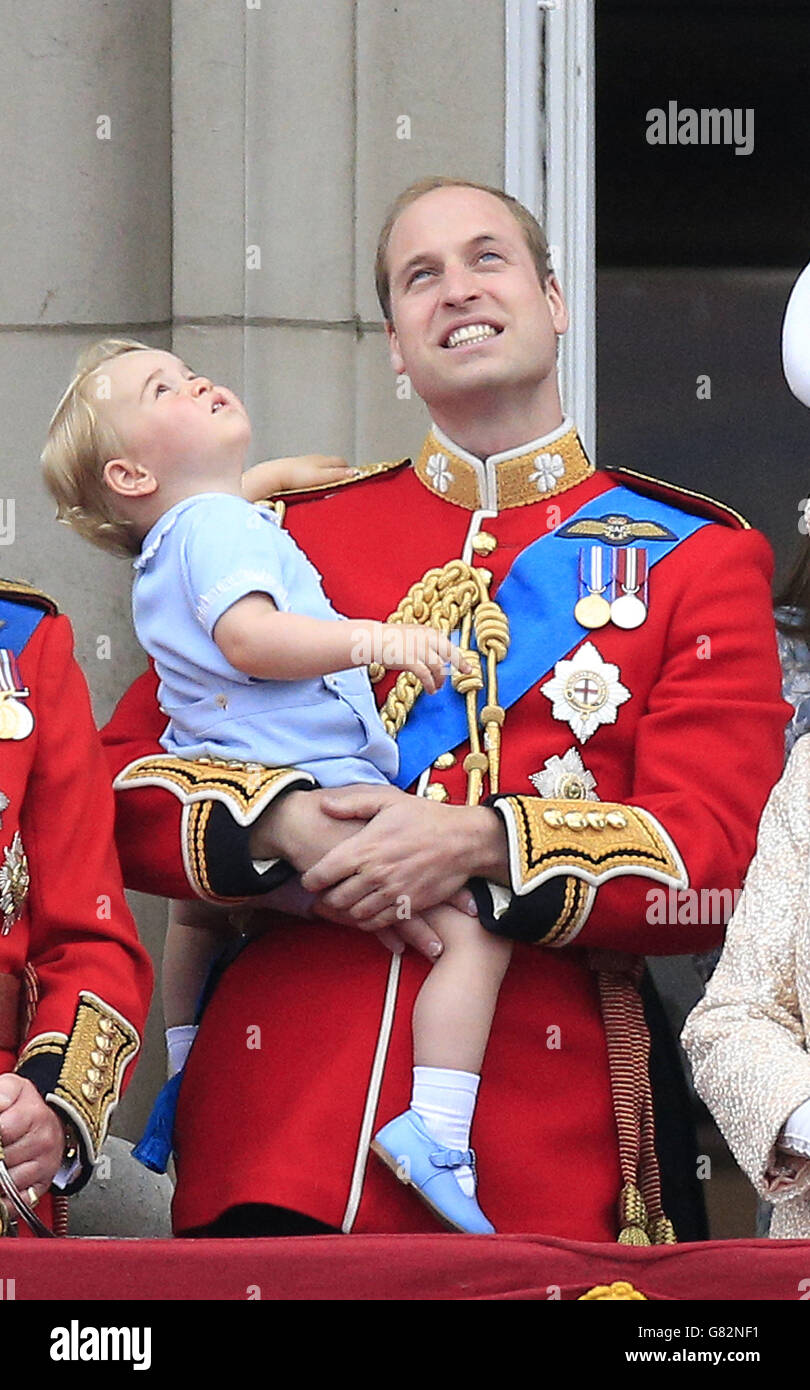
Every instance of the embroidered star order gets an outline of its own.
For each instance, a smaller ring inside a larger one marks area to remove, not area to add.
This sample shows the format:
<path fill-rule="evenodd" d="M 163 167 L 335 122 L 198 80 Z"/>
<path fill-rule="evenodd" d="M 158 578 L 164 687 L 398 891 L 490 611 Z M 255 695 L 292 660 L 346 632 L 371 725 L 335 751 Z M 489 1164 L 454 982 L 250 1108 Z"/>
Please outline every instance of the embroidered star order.
<path fill-rule="evenodd" d="M 4 849 L 4 860 L 0 873 L 0 911 L 3 917 L 3 926 L 0 935 L 6 935 L 20 917 L 30 883 L 28 864 L 19 831 L 16 831 L 10 847 Z"/>
<path fill-rule="evenodd" d="M 541 797 L 549 799 L 571 799 L 600 800 L 595 790 L 596 780 L 592 773 L 585 767 L 578 751 L 570 747 L 562 757 L 554 756 L 546 760 L 542 771 L 529 775 L 529 779 Z"/>
<path fill-rule="evenodd" d="M 541 691 L 552 703 L 552 717 L 568 722 L 576 737 L 583 743 L 592 736 L 602 723 L 615 723 L 618 706 L 630 698 L 631 692 L 619 681 L 619 666 L 604 661 L 593 643 L 587 641 L 579 648 L 572 659 L 558 661 L 554 668 L 554 676 L 541 687 Z"/>

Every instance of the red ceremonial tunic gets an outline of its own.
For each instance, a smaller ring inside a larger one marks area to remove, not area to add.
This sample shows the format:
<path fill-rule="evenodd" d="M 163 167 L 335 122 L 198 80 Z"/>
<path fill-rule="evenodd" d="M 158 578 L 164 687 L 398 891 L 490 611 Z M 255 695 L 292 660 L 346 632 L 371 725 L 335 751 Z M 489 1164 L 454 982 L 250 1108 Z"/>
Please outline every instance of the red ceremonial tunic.
<path fill-rule="evenodd" d="M 788 711 L 782 700 L 769 588 L 771 562 L 768 542 L 719 505 L 653 481 L 586 470 L 546 495 L 528 472 L 501 489 L 498 515 L 481 515 L 481 498 L 461 489 L 460 451 L 437 465 L 428 448 L 419 468 L 399 467 L 339 488 L 289 497 L 285 524 L 322 574 L 327 595 L 340 613 L 385 619 L 424 572 L 459 556 L 479 531 L 492 539 L 467 552 L 473 566 L 491 571 L 491 596 L 523 549 L 617 482 L 713 520 L 654 566 L 647 622 L 634 632 L 611 626 L 584 635 L 632 694 L 583 745 L 540 690 L 552 671 L 539 669 L 528 691 L 505 713 L 500 787 L 528 804 L 537 802 L 531 775 L 576 746 L 602 800 L 640 807 L 666 833 L 686 868 L 691 887 L 737 887 L 753 851 L 759 814 L 782 765 L 782 732 Z M 176 1128 L 178 1177 L 173 1219 L 178 1233 L 210 1223 L 232 1204 L 263 1202 L 289 1208 L 348 1232 L 435 1231 L 430 1213 L 367 1149 L 375 1129 L 408 1106 L 411 1078 L 411 1012 L 428 963 L 411 951 L 397 963 L 372 939 L 352 929 L 268 915 L 268 930 L 228 968 L 204 1016 L 180 1094 Z M 585 949 L 665 955 L 707 949 L 721 940 L 722 924 L 667 924 L 650 918 L 648 893 L 656 884 L 626 870 L 597 889 L 593 906 L 558 937 L 556 950 L 518 943 L 502 987 L 485 1062 L 472 1136 L 479 1163 L 479 1201 L 499 1232 L 534 1232 L 588 1241 L 616 1239 L 616 1204 L 621 1182 L 605 1036 L 597 986 Z M 161 786 L 141 786 L 118 791 L 119 845 L 131 886 L 176 896 L 188 895 L 189 830 L 178 799 Z M 105 734 L 113 772 L 156 751 L 162 726 L 151 673 L 126 694 Z M 449 769 L 430 772 L 455 803 L 465 800 L 464 744 Z M 571 610 L 578 594 L 561 589 L 557 601 Z M 547 932 L 538 907 L 537 939 Z"/>
<path fill-rule="evenodd" d="M 15 611 L 45 610 L 17 657 L 20 683 L 27 693 L 12 703 L 33 716 L 33 725 L 22 714 L 23 737 L 10 737 L 5 694 L 0 710 L 0 959 L 0 1074 L 14 1070 L 30 1079 L 43 1096 L 74 1124 L 81 1140 L 82 1174 L 67 1191 L 76 1190 L 88 1177 L 106 1132 L 110 1114 L 130 1078 L 151 995 L 152 971 L 125 900 L 113 836 L 113 798 L 84 678 L 74 658 L 71 627 L 46 597 L 24 586 L 2 584 L 0 591 L 4 616 L 0 636 L 13 649 Z M 47 1198 L 38 1210 L 48 1218 Z"/>

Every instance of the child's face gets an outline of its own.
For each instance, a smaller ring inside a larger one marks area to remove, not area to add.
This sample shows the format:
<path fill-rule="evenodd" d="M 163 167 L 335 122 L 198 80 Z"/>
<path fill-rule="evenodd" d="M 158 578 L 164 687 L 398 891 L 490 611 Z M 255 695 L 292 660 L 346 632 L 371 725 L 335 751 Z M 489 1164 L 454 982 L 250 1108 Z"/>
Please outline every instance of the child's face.
<path fill-rule="evenodd" d="M 197 375 L 172 353 L 161 350 L 133 350 L 103 363 L 95 374 L 95 392 L 100 410 L 115 429 L 127 459 L 151 473 L 159 482 L 215 479 L 219 470 L 241 469 L 250 438 L 250 421 L 243 405 L 231 390 L 212 385 L 207 378 Z"/>

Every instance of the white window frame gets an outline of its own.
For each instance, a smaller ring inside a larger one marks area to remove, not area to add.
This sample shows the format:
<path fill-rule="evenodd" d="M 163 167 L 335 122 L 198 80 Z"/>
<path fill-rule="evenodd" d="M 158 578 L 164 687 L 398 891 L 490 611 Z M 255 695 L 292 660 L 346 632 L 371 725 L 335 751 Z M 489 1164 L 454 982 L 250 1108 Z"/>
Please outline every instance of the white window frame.
<path fill-rule="evenodd" d="M 571 316 L 571 327 L 563 342 L 560 358 L 560 383 L 564 410 L 576 420 L 588 454 L 595 457 L 595 209 L 593 0 L 504 0 L 506 73 L 505 114 L 505 189 L 528 207 L 543 222 L 552 250 L 552 261 L 565 293 Z"/>

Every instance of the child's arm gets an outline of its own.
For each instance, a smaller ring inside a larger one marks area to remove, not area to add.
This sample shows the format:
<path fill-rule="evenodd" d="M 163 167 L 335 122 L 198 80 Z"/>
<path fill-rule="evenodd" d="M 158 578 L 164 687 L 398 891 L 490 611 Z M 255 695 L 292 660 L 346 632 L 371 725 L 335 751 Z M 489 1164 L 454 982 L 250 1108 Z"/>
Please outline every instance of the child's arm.
<path fill-rule="evenodd" d="M 298 490 L 313 486 L 343 481 L 358 472 L 341 457 L 313 454 L 296 457 L 288 457 L 262 462 L 245 471 L 241 479 L 242 494 L 248 501 L 255 502 L 276 495 L 281 492 Z"/>
<path fill-rule="evenodd" d="M 470 669 L 458 650 L 442 632 L 418 625 L 385 624 L 371 620 L 324 620 L 278 610 L 269 595 L 256 592 L 239 599 L 218 619 L 212 636 L 230 664 L 244 673 L 261 679 L 300 680 L 378 662 L 389 668 L 412 671 L 430 694 L 442 685 L 447 661 L 465 673 Z"/>

